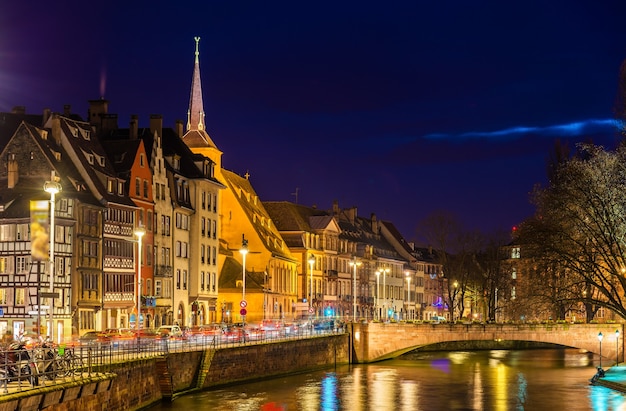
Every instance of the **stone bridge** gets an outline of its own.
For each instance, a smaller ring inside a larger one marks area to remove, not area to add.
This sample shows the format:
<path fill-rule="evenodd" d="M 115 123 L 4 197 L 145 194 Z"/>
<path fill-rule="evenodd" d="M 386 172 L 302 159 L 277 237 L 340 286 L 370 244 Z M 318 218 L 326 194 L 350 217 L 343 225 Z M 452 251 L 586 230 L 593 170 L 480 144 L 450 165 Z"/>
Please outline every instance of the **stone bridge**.
<path fill-rule="evenodd" d="M 432 324 L 388 323 L 355 323 L 349 325 L 352 339 L 352 363 L 368 363 L 392 358 L 415 349 L 436 343 L 458 341 L 494 341 L 494 349 L 498 349 L 498 343 L 505 341 L 527 341 L 556 344 L 563 346 L 582 349 L 601 356 L 607 366 L 616 360 L 616 350 L 619 354 L 619 361 L 624 362 L 624 324 L 558 324 L 554 323 L 544 324 L 454 324 L 450 323 Z M 600 332 L 604 335 L 601 344 L 598 336 Z M 616 340 L 616 330 L 620 332 Z"/>

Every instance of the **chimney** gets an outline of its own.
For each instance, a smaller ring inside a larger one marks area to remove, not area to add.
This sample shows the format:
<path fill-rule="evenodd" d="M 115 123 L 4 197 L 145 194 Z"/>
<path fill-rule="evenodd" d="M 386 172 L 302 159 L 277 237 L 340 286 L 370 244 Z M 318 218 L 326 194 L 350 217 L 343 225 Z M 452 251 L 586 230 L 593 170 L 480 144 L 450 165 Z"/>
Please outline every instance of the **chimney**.
<path fill-rule="evenodd" d="M 26 110 L 25 106 L 14 106 L 12 109 L 12 114 L 17 114 L 22 115 L 26 114 Z"/>
<path fill-rule="evenodd" d="M 118 115 L 116 114 L 102 114 L 101 117 L 101 131 L 103 132 L 107 132 L 113 130 L 117 130 L 118 128 Z"/>
<path fill-rule="evenodd" d="M 378 234 L 379 232 L 378 222 L 375 213 L 372 213 L 371 216 L 371 227 L 374 234 Z"/>
<path fill-rule="evenodd" d="M 71 105 L 67 104 L 63 106 L 64 114 L 63 114 L 65 117 L 69 117 L 71 114 Z"/>
<path fill-rule="evenodd" d="M 176 123 L 176 134 L 180 137 L 184 136 L 183 135 L 183 121 L 181 120 L 177 120 Z"/>
<path fill-rule="evenodd" d="M 159 137 L 163 136 L 162 135 L 162 128 L 163 126 L 162 115 L 158 114 L 151 114 L 150 117 L 150 129 L 152 136 L 156 132 Z"/>
<path fill-rule="evenodd" d="M 43 111 L 42 122 L 42 126 L 46 126 L 45 125 L 50 117 L 51 115 L 51 111 L 49 108 L 45 108 Z"/>
<path fill-rule="evenodd" d="M 7 188 L 11 189 L 15 187 L 19 179 L 18 166 L 18 162 L 17 162 L 15 153 L 10 153 L 8 157 L 7 172 L 7 181 L 8 185 Z"/>
<path fill-rule="evenodd" d="M 95 126 L 98 127 L 102 126 L 102 116 L 108 113 L 108 101 L 103 99 L 98 100 L 89 100 L 89 106 L 87 118 L 90 123 Z"/>
<path fill-rule="evenodd" d="M 333 215 L 338 215 L 340 211 L 339 207 L 338 202 L 337 200 L 334 200 L 332 209 Z"/>
<path fill-rule="evenodd" d="M 348 208 L 347 212 L 350 223 L 354 224 L 357 216 L 357 208 L 355 207 L 353 207 L 349 209 Z"/>
<path fill-rule="evenodd" d="M 133 140 L 137 139 L 138 135 L 138 115 L 134 114 L 131 117 L 129 128 L 129 139 Z"/>

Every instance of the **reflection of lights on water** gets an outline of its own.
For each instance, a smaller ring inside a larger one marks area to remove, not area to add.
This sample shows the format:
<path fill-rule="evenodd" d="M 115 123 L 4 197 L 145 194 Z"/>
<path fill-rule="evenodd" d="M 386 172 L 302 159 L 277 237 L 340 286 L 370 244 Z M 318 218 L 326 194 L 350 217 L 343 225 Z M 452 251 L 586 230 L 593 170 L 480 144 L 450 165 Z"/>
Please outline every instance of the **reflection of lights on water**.
<path fill-rule="evenodd" d="M 301 387 L 298 392 L 298 396 L 301 401 L 302 410 L 317 410 L 320 408 L 319 405 L 320 387 L 316 384 L 308 384 Z"/>
<path fill-rule="evenodd" d="M 474 371 L 473 376 L 474 376 L 473 385 L 473 392 L 472 390 L 473 398 L 473 410 L 483 410 L 483 385 L 482 380 L 480 363 L 475 363 Z"/>
<path fill-rule="evenodd" d="M 447 358 L 441 358 L 431 361 L 431 366 L 435 369 L 436 369 L 445 373 L 449 373 L 450 371 L 450 360 Z"/>
<path fill-rule="evenodd" d="M 517 378 L 518 387 L 517 402 L 517 409 L 523 409 L 526 402 L 527 394 L 527 381 L 523 373 L 518 373 Z"/>
<path fill-rule="evenodd" d="M 371 383 L 369 389 L 369 393 L 371 396 L 371 401 L 367 409 L 378 410 L 382 410 L 394 403 L 394 399 L 396 395 L 397 384 L 397 371 L 392 369 L 382 369 L 376 371 L 371 377 Z"/>
<path fill-rule="evenodd" d="M 471 353 L 469 352 L 451 352 L 448 357 L 453 364 L 462 364 L 471 358 Z"/>
<path fill-rule="evenodd" d="M 494 397 L 493 399 L 494 403 L 492 409 L 500 411 L 507 411 L 508 390 L 507 389 L 507 373 L 508 369 L 504 364 L 500 363 L 496 366 L 492 367 L 493 373 Z"/>
<path fill-rule="evenodd" d="M 400 395 L 400 405 L 399 410 L 413 411 L 419 409 L 418 402 L 418 383 L 414 381 L 402 380 L 399 385 Z"/>
<path fill-rule="evenodd" d="M 321 396 L 320 400 L 321 404 L 321 409 L 326 410 L 334 410 L 338 409 L 338 404 L 336 403 L 337 395 L 337 377 L 335 373 L 329 373 L 322 379 L 321 386 Z"/>

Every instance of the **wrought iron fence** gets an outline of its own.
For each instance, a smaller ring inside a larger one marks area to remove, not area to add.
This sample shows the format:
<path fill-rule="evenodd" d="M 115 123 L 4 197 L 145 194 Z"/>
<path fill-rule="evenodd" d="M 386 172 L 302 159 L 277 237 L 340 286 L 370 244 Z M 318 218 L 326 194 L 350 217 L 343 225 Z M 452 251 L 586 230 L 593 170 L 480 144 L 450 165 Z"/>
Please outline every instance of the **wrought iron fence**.
<path fill-rule="evenodd" d="M 152 358 L 178 352 L 200 351 L 246 345 L 267 343 L 286 340 L 311 338 L 320 335 L 344 332 L 343 326 L 338 326 L 330 319 L 295 327 L 286 326 L 278 329 L 236 328 L 230 329 L 226 328 L 216 335 L 206 334 L 189 335 L 179 338 L 138 338 L 127 340 L 96 341 L 88 343 L 64 344 L 52 347 L 41 344 L 33 346 L 23 346 L 18 349 L 7 349 L 0 351 L 0 395 L 89 378 L 100 375 L 104 376 L 112 372 L 115 364 L 133 361 L 139 359 Z"/>

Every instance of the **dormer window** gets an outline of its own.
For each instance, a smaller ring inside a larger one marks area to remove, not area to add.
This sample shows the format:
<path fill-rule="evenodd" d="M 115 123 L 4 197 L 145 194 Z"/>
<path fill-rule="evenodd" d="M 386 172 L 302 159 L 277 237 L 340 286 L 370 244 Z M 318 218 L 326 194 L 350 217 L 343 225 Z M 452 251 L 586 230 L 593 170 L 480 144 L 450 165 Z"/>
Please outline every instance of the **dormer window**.
<path fill-rule="evenodd" d="M 111 179 L 110 178 L 107 182 L 107 192 L 109 193 L 113 193 L 114 183 L 115 182 Z"/>
<path fill-rule="evenodd" d="M 173 157 L 172 165 L 175 170 L 179 170 L 180 168 L 180 157 L 176 156 Z"/>
<path fill-rule="evenodd" d="M 118 192 L 117 194 L 121 196 L 124 195 L 123 182 L 119 181 L 118 182 Z"/>

